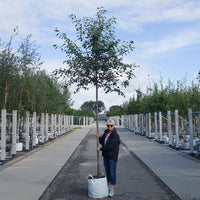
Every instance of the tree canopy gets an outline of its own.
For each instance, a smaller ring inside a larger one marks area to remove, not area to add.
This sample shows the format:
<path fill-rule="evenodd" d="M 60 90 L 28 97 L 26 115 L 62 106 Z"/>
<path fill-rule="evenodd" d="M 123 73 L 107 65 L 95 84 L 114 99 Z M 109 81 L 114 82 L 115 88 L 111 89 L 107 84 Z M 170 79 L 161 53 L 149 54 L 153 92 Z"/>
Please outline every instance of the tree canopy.
<path fill-rule="evenodd" d="M 86 109 L 91 110 L 95 113 L 96 113 L 96 102 L 91 100 L 92 101 L 86 101 L 82 104 L 80 108 L 82 109 Z M 98 112 L 101 112 L 105 110 L 105 106 L 104 102 L 100 101 L 98 101 Z"/>
<path fill-rule="evenodd" d="M 120 115 L 121 108 L 122 107 L 118 105 L 114 105 L 109 108 L 109 112 L 106 113 L 108 114 L 105 114 L 109 117 L 112 116 L 116 116 Z"/>
<path fill-rule="evenodd" d="M 66 60 L 63 62 L 66 63 L 66 67 L 55 70 L 55 74 L 59 77 L 66 78 L 69 85 L 75 84 L 77 87 L 75 92 L 79 91 L 81 88 L 85 89 L 89 89 L 89 85 L 91 84 L 104 89 L 105 93 L 112 92 L 116 92 L 121 95 L 125 95 L 120 89 L 120 85 L 126 87 L 129 85 L 129 80 L 134 77 L 134 69 L 136 66 L 134 63 L 128 64 L 124 62 L 124 56 L 133 51 L 134 47 L 134 42 L 131 40 L 122 42 L 116 38 L 115 31 L 116 18 L 112 17 L 107 19 L 105 15 L 107 11 L 101 7 L 97 8 L 97 12 L 95 18 L 84 17 L 81 19 L 79 19 L 73 14 L 69 16 L 76 29 L 76 35 L 77 41 L 72 40 L 64 33 L 57 29 L 55 30 L 58 36 L 63 42 L 62 46 L 54 45 L 55 49 L 60 48 L 62 52 L 66 55 Z"/>

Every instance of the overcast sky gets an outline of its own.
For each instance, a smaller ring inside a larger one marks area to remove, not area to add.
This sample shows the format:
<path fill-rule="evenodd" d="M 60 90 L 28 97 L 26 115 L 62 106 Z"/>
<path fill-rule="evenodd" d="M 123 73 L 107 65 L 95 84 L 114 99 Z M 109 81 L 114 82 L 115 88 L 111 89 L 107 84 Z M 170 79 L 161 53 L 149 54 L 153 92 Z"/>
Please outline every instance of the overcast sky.
<path fill-rule="evenodd" d="M 139 87 L 143 90 L 154 81 L 159 83 L 161 75 L 165 84 L 170 79 L 175 82 L 184 78 L 187 80 L 187 84 L 190 85 L 192 81 L 196 82 L 196 77 L 200 67 L 200 0 L 104 0 L 14 0 L 0 0 L 0 37 L 2 41 L 6 41 L 15 27 L 18 26 L 21 38 L 31 33 L 33 38 L 40 47 L 39 51 L 44 62 L 43 68 L 48 72 L 61 67 L 64 57 L 60 51 L 53 48 L 53 45 L 59 42 L 54 31 L 55 27 L 66 33 L 71 38 L 75 38 L 75 33 L 70 19 L 67 15 L 75 14 L 79 17 L 88 16 L 95 16 L 97 6 L 102 6 L 108 11 L 107 16 L 113 16 L 117 18 L 116 33 L 117 37 L 122 40 L 132 40 L 136 43 L 134 52 L 124 59 L 130 63 L 135 62 L 141 67 L 135 70 L 136 78 L 131 80 L 130 87 L 125 90 L 126 98 L 120 97 L 113 93 L 105 95 L 103 91 L 100 92 L 99 97 L 105 104 L 107 109 L 113 105 L 119 105 L 133 97 L 135 89 Z M 90 100 L 95 100 L 95 89 L 92 88 L 88 91 L 81 91 L 77 94 L 72 96 L 74 103 L 74 108 L 78 109 L 83 102 Z M 71 91 L 73 94 L 73 87 Z"/>

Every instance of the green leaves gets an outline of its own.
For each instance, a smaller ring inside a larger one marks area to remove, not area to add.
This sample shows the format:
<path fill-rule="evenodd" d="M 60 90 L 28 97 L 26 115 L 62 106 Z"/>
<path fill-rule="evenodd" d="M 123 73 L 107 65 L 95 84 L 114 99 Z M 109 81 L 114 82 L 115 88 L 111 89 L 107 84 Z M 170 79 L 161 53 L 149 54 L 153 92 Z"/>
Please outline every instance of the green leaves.
<path fill-rule="evenodd" d="M 107 18 L 106 15 L 106 10 L 102 7 L 98 7 L 97 12 L 94 18 L 83 17 L 82 19 L 78 19 L 73 13 L 69 16 L 74 24 L 76 32 L 77 41 L 72 41 L 68 36 L 57 29 L 55 29 L 56 34 L 63 42 L 62 46 L 54 45 L 55 49 L 59 48 L 66 56 L 66 60 L 63 62 L 67 64 L 65 69 L 59 69 L 55 70 L 54 74 L 60 77 L 61 76 L 66 79 L 69 85 L 76 84 L 78 92 L 81 89 L 87 89 L 90 84 L 94 85 L 98 84 L 98 88 L 103 88 L 105 92 L 116 92 L 121 95 L 124 93 L 120 90 L 120 85 L 123 87 L 127 87 L 130 79 L 134 77 L 133 71 L 136 66 L 135 64 L 126 64 L 122 62 L 124 56 L 128 54 L 134 50 L 134 41 L 127 41 L 121 42 L 119 38 L 118 40 L 115 35 L 115 29 L 116 19 L 115 17 Z M 126 78 L 120 83 L 120 77 Z"/>
<path fill-rule="evenodd" d="M 18 111 L 22 113 L 28 110 L 31 112 L 35 111 L 39 113 L 41 112 L 58 113 L 64 113 L 71 104 L 70 93 L 67 88 L 63 88 L 63 86 L 57 82 L 57 80 L 47 75 L 45 71 L 41 71 L 39 67 L 43 64 L 40 60 L 40 55 L 38 52 L 38 47 L 35 42 L 31 40 L 31 35 L 29 35 L 19 43 L 19 47 L 17 49 L 13 49 L 13 43 L 18 33 L 16 28 L 11 36 L 9 41 L 1 44 L 0 53 L 0 107 L 3 108 L 3 107 L 10 111 L 17 109 Z"/>
<path fill-rule="evenodd" d="M 96 102 L 94 101 L 86 101 L 81 105 L 81 109 L 83 109 L 92 110 L 95 114 L 96 112 Z M 103 112 L 101 111 L 105 110 L 105 106 L 104 102 L 100 101 L 98 101 L 98 112 Z"/>
<path fill-rule="evenodd" d="M 136 97 L 134 97 L 128 102 L 126 106 L 127 110 L 126 114 L 147 113 L 152 113 L 156 112 L 161 111 L 165 114 L 166 114 L 168 109 L 169 110 L 173 111 L 176 109 L 180 110 L 179 111 L 180 115 L 185 116 L 187 116 L 187 112 L 188 108 L 192 108 L 195 111 L 199 110 L 200 106 L 200 89 L 198 84 L 193 84 L 190 86 L 186 86 L 184 81 L 179 81 L 175 84 L 170 81 L 169 81 L 168 85 L 164 86 L 163 86 L 161 81 L 161 83 L 159 87 L 157 83 L 154 83 L 153 87 L 151 88 L 147 88 L 147 92 L 143 93 L 140 89 L 136 90 Z"/>

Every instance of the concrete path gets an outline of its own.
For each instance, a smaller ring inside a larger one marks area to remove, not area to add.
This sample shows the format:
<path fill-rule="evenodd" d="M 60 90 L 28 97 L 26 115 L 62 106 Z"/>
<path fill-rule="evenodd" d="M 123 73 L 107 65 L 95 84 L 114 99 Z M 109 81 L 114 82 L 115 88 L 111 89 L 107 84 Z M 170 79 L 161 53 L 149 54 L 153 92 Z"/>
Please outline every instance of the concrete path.
<path fill-rule="evenodd" d="M 87 186 L 87 177 L 89 173 L 96 175 L 96 142 L 95 129 L 91 129 L 91 130 L 84 139 L 81 143 L 77 149 L 63 167 L 55 178 L 44 192 L 40 199 L 41 200 L 88 200 L 90 199 L 87 194 L 88 189 Z M 119 158 L 117 169 L 117 182 L 115 190 L 115 200 L 150 200 L 180 200 L 178 196 L 165 184 L 146 166 L 132 153 L 128 151 L 128 150 L 124 145 L 120 145 L 120 149 Z M 101 158 L 101 163 L 100 167 L 101 171 L 104 171 L 103 163 Z M 101 127 L 101 133 L 103 130 Z"/>
<path fill-rule="evenodd" d="M 50 144 L 38 151 L 29 155 L 29 156 L 7 168 L 0 171 L 0 199 L 5 200 L 37 200 L 41 195 L 69 158 L 86 135 L 90 129 L 78 129 L 69 134 L 56 139 Z"/>
<path fill-rule="evenodd" d="M 71 185 L 71 193 L 68 193 L 67 196 L 61 196 L 56 199 L 75 199 L 72 194 L 82 194 L 81 199 L 87 199 L 87 181 L 86 177 L 88 173 L 96 173 L 96 163 L 95 138 L 89 138 L 88 143 L 84 143 L 83 138 L 90 136 L 89 130 L 95 131 L 95 124 L 85 129 L 72 131 L 72 133 L 57 139 L 37 152 L 31 154 L 23 159 L 0 171 L 0 199 L 4 200 L 38 200 L 41 196 L 41 199 L 51 199 L 46 196 L 51 195 L 49 197 L 57 192 L 52 190 L 52 194 L 48 193 L 50 187 L 56 183 L 60 184 L 61 193 L 66 194 L 66 185 L 69 191 Z M 118 130 L 122 143 L 120 150 L 120 157 L 118 165 L 118 180 L 116 188 L 116 199 L 149 199 L 153 200 L 158 199 L 162 200 L 167 199 L 174 200 L 179 198 L 175 194 L 184 200 L 200 200 L 200 161 L 168 147 L 166 145 L 160 144 L 143 136 L 137 135 L 132 132 L 119 128 Z M 77 169 L 81 171 L 75 176 L 85 181 L 80 187 L 73 183 L 75 173 Z M 100 124 L 101 130 L 105 129 L 105 123 Z M 59 182 L 59 180 L 67 177 L 66 182 Z M 62 177 L 62 170 L 67 170 Z M 78 187 L 78 193 L 73 189 Z M 79 164 L 73 165 L 74 160 Z M 102 159 L 101 161 L 101 169 L 103 169 Z M 86 150 L 91 153 L 85 153 Z M 155 195 L 150 197 L 150 194 Z"/>
<path fill-rule="evenodd" d="M 127 147 L 133 152 L 163 181 L 180 197 L 184 200 L 200 200 L 200 160 L 197 159 L 169 147 L 164 144 L 158 143 L 143 136 L 134 134 L 133 132 L 128 131 L 124 129 L 119 129 L 120 137 Z"/>

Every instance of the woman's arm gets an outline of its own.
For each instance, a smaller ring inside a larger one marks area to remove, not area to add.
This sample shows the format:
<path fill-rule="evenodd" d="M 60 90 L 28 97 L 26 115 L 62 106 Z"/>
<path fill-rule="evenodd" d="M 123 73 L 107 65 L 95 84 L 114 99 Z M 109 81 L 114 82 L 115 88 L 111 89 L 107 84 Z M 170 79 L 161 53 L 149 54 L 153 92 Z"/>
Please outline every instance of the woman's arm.
<path fill-rule="evenodd" d="M 96 137 L 100 138 L 99 139 L 99 142 L 102 146 L 104 144 L 105 136 L 105 132 L 101 137 L 99 133 L 96 133 Z"/>

